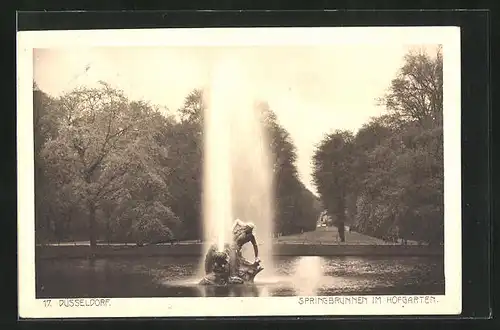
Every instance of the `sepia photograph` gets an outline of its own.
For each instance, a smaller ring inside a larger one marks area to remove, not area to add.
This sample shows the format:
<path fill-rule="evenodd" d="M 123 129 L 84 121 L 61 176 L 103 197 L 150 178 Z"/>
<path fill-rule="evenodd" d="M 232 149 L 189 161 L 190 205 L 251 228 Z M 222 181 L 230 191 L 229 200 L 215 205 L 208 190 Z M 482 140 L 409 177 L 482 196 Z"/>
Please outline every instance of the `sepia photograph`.
<path fill-rule="evenodd" d="M 19 252 L 20 309 L 29 317 L 275 315 L 420 314 L 460 314 L 461 257 L 460 142 L 460 29 L 450 28 L 366 28 L 181 29 L 120 31 L 53 31 L 25 32 L 26 38 L 18 37 L 18 76 Z"/>

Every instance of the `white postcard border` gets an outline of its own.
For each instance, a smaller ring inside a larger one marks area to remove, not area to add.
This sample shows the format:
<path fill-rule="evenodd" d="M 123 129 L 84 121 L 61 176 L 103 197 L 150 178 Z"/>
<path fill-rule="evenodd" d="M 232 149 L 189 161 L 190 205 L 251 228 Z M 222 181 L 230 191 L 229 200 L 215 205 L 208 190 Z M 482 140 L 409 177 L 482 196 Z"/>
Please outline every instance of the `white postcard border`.
<path fill-rule="evenodd" d="M 460 29 L 456 27 L 336 27 L 332 28 L 232 28 L 63 31 L 39 31 L 17 32 L 17 103 L 18 221 L 18 271 L 19 317 L 24 318 L 155 317 L 194 316 L 202 317 L 217 316 L 283 316 L 306 315 L 449 315 L 460 314 L 462 305 L 461 280 L 462 261 L 461 256 L 461 126 L 460 53 Z M 373 296 L 366 296 L 368 303 L 356 304 L 331 304 L 335 297 L 324 297 L 315 303 L 304 303 L 304 297 L 281 297 L 173 298 L 151 298 L 111 299 L 104 306 L 95 306 L 71 308 L 59 306 L 59 299 L 53 299 L 48 307 L 46 301 L 35 298 L 35 258 L 33 108 L 33 48 L 48 48 L 134 46 L 254 46 L 348 44 L 364 43 L 390 44 L 396 42 L 410 44 L 443 44 L 444 114 L 445 231 L 444 263 L 445 267 L 445 295 L 437 296 L 429 303 L 404 303 L 405 296 L 390 296 L 391 301 L 384 301 L 388 297 L 382 296 L 382 303 L 373 303 Z"/>

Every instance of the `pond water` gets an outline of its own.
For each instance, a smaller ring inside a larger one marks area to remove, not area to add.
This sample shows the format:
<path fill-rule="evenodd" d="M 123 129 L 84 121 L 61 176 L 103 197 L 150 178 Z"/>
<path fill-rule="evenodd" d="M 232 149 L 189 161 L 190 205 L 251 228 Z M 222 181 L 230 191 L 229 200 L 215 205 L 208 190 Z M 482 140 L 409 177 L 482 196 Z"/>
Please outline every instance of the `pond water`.
<path fill-rule="evenodd" d="M 307 295 L 434 295 L 444 294 L 444 274 L 443 259 L 434 257 L 285 257 L 276 259 L 273 269 L 264 265 L 265 270 L 256 277 L 254 285 L 243 285 L 227 287 L 204 287 L 197 285 L 202 276 L 200 269 L 200 261 L 196 258 L 180 257 L 116 258 L 90 260 L 86 259 L 76 259 L 38 260 L 36 264 L 36 284 L 37 298 L 107 297 L 112 298 L 155 297 L 237 296 L 284 296 Z"/>

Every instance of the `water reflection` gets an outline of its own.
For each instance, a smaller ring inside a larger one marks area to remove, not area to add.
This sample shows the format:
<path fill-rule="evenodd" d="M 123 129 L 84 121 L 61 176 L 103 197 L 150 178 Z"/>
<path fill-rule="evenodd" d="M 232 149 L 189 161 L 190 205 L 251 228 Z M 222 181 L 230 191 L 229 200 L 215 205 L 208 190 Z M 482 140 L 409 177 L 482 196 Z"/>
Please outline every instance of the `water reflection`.
<path fill-rule="evenodd" d="M 44 260 L 36 262 L 37 297 L 41 298 L 54 297 L 204 297 L 250 296 L 342 295 L 377 294 L 444 294 L 444 272 L 442 259 L 428 257 L 380 258 L 337 257 L 333 258 L 309 257 L 278 258 L 275 263 L 275 272 L 264 270 L 256 279 L 254 285 L 239 285 L 224 287 L 211 287 L 199 286 L 198 260 L 191 258 L 117 258 L 90 260 L 76 259 L 54 260 Z"/>
<path fill-rule="evenodd" d="M 292 276 L 292 280 L 295 286 L 298 290 L 300 295 L 316 295 L 316 290 L 323 276 L 322 263 L 323 259 L 320 257 L 314 257 L 302 257 L 298 258 L 294 268 L 294 272 Z"/>
<path fill-rule="evenodd" d="M 256 297 L 260 296 L 259 291 L 256 285 L 233 285 L 231 286 L 201 286 L 200 289 L 202 293 L 202 296 L 207 297 L 240 297 L 244 296 L 249 297 Z"/>

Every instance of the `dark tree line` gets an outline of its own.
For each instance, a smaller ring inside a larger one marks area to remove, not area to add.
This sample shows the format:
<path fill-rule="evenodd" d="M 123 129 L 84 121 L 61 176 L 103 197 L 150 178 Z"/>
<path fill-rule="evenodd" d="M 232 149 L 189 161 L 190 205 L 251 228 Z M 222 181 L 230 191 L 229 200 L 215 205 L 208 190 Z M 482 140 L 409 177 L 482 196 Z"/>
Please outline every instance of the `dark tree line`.
<path fill-rule="evenodd" d="M 390 84 L 387 94 L 380 99 L 380 104 L 386 108 L 386 114 L 372 120 L 361 128 L 356 134 L 346 131 L 337 131 L 326 136 L 317 148 L 314 158 L 314 180 L 320 194 L 322 202 L 338 228 L 341 240 L 345 241 L 344 224 L 350 223 L 352 229 L 365 234 L 389 240 L 402 239 L 438 244 L 444 241 L 443 160 L 443 81 L 441 48 L 434 57 L 422 52 L 411 52 L 405 58 L 405 63 Z"/>
<path fill-rule="evenodd" d="M 322 210 L 320 202 L 314 194 L 308 190 L 299 178 L 297 168 L 295 163 L 297 158 L 296 149 L 291 138 L 289 133 L 278 123 L 276 116 L 266 103 L 260 105 L 260 110 L 263 114 L 263 120 L 264 126 L 268 131 L 273 159 L 274 186 L 276 199 L 275 204 L 275 232 L 284 235 L 288 235 L 305 231 L 311 231 L 315 230 L 317 221 Z"/>
<path fill-rule="evenodd" d="M 157 107 L 148 103 L 130 100 L 120 91 L 102 82 L 98 88 L 78 88 L 57 98 L 49 96 L 34 85 L 36 238 L 39 243 L 51 241 L 90 240 L 92 247 L 100 240 L 111 242 L 151 242 L 175 239 L 201 239 L 203 235 L 201 198 L 202 194 L 203 144 L 203 90 L 193 90 L 185 99 L 183 106 L 172 116 L 167 116 Z M 285 234 L 314 229 L 320 211 L 317 199 L 306 189 L 297 176 L 295 148 L 288 133 L 279 125 L 273 112 L 267 106 L 260 109 L 266 114 L 263 118 L 271 140 L 271 147 L 274 158 L 274 181 L 276 189 L 275 229 Z"/>

